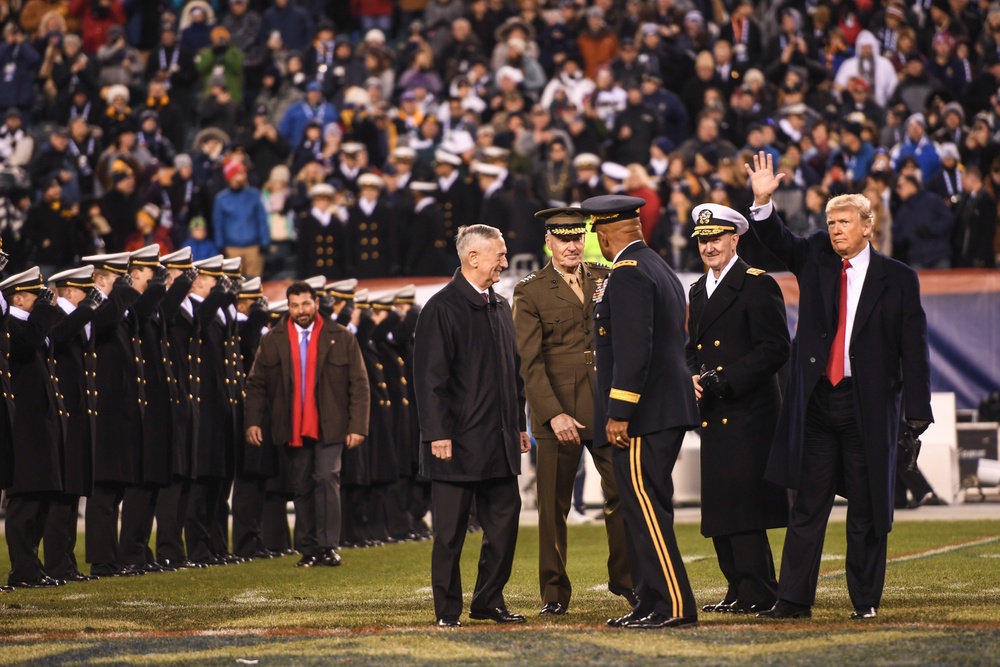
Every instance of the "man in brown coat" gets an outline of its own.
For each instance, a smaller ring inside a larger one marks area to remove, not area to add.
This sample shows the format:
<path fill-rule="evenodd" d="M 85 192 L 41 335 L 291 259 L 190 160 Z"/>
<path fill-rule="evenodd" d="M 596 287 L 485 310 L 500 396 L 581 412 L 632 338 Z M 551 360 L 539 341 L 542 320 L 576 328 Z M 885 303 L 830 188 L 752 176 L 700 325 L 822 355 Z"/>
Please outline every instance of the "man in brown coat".
<path fill-rule="evenodd" d="M 340 487 L 341 458 L 344 447 L 353 448 L 361 444 L 368 432 L 369 414 L 369 384 L 360 348 L 354 336 L 343 326 L 319 316 L 316 291 L 306 283 L 299 280 L 286 289 L 289 316 L 263 337 L 246 385 L 245 416 L 246 440 L 256 447 L 263 441 L 264 412 L 269 410 L 272 440 L 287 446 L 294 493 L 297 535 L 303 556 L 297 565 L 303 567 L 318 565 L 336 566 L 342 563 L 338 550 L 341 527 Z"/>
<path fill-rule="evenodd" d="M 602 480 L 605 497 L 605 520 L 609 543 L 609 590 L 634 602 L 626 551 L 624 529 L 611 458 L 611 448 L 593 448 L 594 367 L 593 296 L 611 269 L 605 265 L 582 262 L 587 216 L 578 207 L 545 209 L 534 214 L 545 222 L 547 247 L 552 251 L 552 259 L 544 268 L 527 276 L 515 286 L 513 312 L 527 400 L 531 411 L 532 431 L 537 443 L 537 486 L 539 525 L 539 574 L 543 615 L 561 615 L 567 612 L 572 589 L 566 570 L 567 515 L 570 509 L 574 483 L 584 447 L 589 449 Z"/>

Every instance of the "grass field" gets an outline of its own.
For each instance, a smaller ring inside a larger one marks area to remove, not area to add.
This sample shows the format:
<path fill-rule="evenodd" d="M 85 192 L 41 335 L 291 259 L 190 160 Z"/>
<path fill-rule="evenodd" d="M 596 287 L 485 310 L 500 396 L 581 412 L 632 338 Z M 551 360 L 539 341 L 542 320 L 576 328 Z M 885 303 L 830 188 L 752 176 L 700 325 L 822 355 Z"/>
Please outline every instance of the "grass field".
<path fill-rule="evenodd" d="M 898 523 L 890 538 L 886 590 L 878 621 L 861 624 L 847 620 L 850 609 L 843 572 L 845 544 L 843 523 L 830 524 L 813 620 L 770 622 L 742 616 L 702 614 L 698 628 L 676 631 L 630 631 L 605 628 L 604 619 L 626 612 L 625 603 L 607 593 L 603 526 L 570 526 L 570 572 L 575 588 L 568 616 L 538 618 L 537 529 L 528 526 L 521 529 L 513 576 L 506 590 L 509 608 L 527 614 L 529 623 L 509 629 L 463 618 L 463 629 L 443 631 L 434 628 L 429 576 L 430 541 L 344 552 L 343 568 L 297 569 L 294 558 L 64 586 L 54 590 L 20 590 L 0 595 L 0 664 L 50 665 L 187 664 L 208 665 L 431 664 L 644 664 L 708 665 L 737 662 L 788 665 L 893 664 L 1000 665 L 1000 521 Z M 717 601 L 725 593 L 710 542 L 700 536 L 696 525 L 679 525 L 676 530 L 699 605 Z M 462 577 L 468 592 L 474 582 L 479 535 L 468 539 Z M 780 555 L 783 531 L 772 532 L 772 548 Z M 0 573 L 9 571 L 5 545 L 0 545 Z"/>

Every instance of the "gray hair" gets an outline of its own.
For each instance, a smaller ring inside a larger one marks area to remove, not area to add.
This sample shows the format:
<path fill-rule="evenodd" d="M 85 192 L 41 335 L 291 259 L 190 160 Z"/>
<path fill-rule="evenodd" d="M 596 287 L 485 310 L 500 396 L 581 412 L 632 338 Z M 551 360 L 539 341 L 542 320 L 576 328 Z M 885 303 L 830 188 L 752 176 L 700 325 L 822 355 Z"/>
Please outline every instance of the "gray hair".
<path fill-rule="evenodd" d="M 502 237 L 501 231 L 494 227 L 483 224 L 476 224 L 472 225 L 464 226 L 459 227 L 455 240 L 457 253 L 463 263 L 471 248 L 481 243 L 494 240 Z"/>

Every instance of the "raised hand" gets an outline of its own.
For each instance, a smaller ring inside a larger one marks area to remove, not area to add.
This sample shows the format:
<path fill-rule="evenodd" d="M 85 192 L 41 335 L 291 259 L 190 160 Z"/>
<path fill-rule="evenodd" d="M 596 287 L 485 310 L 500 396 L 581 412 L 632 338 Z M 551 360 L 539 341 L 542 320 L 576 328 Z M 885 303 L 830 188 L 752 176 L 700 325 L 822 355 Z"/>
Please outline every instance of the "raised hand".
<path fill-rule="evenodd" d="M 2 271 L 7 265 L 9 261 L 9 256 L 7 253 L 0 251 L 0 271 Z"/>
<path fill-rule="evenodd" d="M 79 303 L 79 307 L 95 309 L 103 302 L 104 297 L 103 293 L 97 287 L 91 287 L 88 291 L 84 299 Z"/>
<path fill-rule="evenodd" d="M 113 285 L 116 286 L 133 287 L 134 282 L 130 274 L 126 273 L 118 277 Z"/>
<path fill-rule="evenodd" d="M 198 270 L 196 267 L 192 267 L 185 270 L 182 275 L 187 280 L 193 283 L 198 274 Z"/>
<path fill-rule="evenodd" d="M 50 289 L 46 287 L 42 287 L 38 292 L 37 299 L 38 302 L 46 305 L 50 305 L 54 302 L 55 298 L 54 293 Z"/>
<path fill-rule="evenodd" d="M 757 155 L 753 155 L 753 168 L 748 164 L 743 165 L 750 180 L 754 198 L 754 206 L 763 206 L 770 202 L 772 194 L 777 190 L 784 174 L 775 174 L 773 166 L 773 156 L 761 150 Z"/>

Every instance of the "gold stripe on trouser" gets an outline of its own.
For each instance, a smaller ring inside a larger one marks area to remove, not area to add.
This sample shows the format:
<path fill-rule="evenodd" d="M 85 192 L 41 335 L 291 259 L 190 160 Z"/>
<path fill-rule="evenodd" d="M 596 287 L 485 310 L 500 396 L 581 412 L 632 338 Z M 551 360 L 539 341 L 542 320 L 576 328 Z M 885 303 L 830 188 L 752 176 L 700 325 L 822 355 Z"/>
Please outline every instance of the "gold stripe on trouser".
<path fill-rule="evenodd" d="M 681 607 L 683 602 L 668 550 L 663 538 L 652 503 L 644 487 L 644 483 L 641 471 L 641 437 L 631 438 L 630 445 L 630 462 L 632 482 L 660 563 L 672 602 L 672 616 L 677 617 L 683 616 Z"/>

